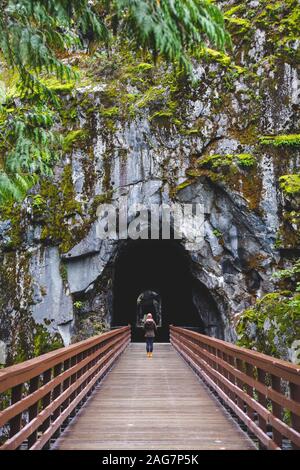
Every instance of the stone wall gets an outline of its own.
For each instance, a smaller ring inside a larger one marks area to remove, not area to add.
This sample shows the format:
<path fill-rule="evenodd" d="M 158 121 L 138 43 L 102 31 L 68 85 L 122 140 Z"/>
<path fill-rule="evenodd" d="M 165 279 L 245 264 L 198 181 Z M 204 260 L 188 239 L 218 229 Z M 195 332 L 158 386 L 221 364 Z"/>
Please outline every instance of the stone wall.
<path fill-rule="evenodd" d="M 225 339 L 236 340 L 235 323 L 240 314 L 264 294 L 273 291 L 272 271 L 293 261 L 299 247 L 299 191 L 281 182 L 280 176 L 290 173 L 296 178 L 299 173 L 299 46 L 294 23 L 297 2 L 286 1 L 280 10 L 277 2 L 231 2 L 222 2 L 233 41 L 233 50 L 226 54 L 209 49 L 195 51 L 194 82 L 178 71 L 160 64 L 155 67 L 148 58 L 135 55 L 116 44 L 113 63 L 104 53 L 95 58 L 77 57 L 82 77 L 70 90 L 61 92 L 64 103 L 60 126 L 66 142 L 64 159 L 56 165 L 54 180 L 42 180 L 21 205 L 6 210 L 2 217 L 0 232 L 2 266 L 1 271 L 0 363 L 18 360 L 19 343 L 15 334 L 16 324 L 22 331 L 24 354 L 29 357 L 34 354 L 34 340 L 57 346 L 58 337 L 66 344 L 102 331 L 113 322 L 114 267 L 121 245 L 120 241 L 102 241 L 96 238 L 97 210 L 99 203 L 110 202 L 117 205 L 121 196 L 126 196 L 129 203 L 202 203 L 206 209 L 205 242 L 199 251 L 189 253 L 190 271 L 195 283 L 193 302 L 203 322 L 207 315 L 206 301 L 197 292 L 207 290 L 222 321 Z M 285 35 L 278 33 L 278 23 L 285 26 Z M 186 239 L 180 243 L 185 249 Z"/>

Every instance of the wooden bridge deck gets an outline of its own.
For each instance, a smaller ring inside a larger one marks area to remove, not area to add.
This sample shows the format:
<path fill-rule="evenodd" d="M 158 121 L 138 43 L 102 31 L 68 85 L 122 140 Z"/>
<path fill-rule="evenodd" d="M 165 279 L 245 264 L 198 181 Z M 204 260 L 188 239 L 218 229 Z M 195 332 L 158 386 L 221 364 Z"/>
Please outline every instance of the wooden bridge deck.
<path fill-rule="evenodd" d="M 81 449 L 97 450 L 101 449 L 110 450 L 147 450 L 156 449 L 173 450 L 188 449 L 192 450 L 211 449 L 255 449 L 253 442 L 239 427 L 229 414 L 207 390 L 170 344 L 156 344 L 152 359 L 146 357 L 144 344 L 132 342 L 125 352 L 112 370 L 100 384 L 91 397 L 54 445 L 54 449 L 71 450 Z"/>

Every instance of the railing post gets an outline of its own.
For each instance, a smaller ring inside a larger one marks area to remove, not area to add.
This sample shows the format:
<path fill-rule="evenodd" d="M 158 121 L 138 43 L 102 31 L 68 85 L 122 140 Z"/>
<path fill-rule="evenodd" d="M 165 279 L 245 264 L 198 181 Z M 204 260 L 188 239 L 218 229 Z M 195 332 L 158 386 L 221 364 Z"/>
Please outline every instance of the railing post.
<path fill-rule="evenodd" d="M 43 385 L 46 385 L 51 379 L 52 373 L 52 369 L 47 369 L 43 374 Z M 44 409 L 48 407 L 51 401 L 51 392 L 50 392 L 44 396 L 42 400 L 42 409 Z M 43 423 L 40 428 L 40 429 L 42 433 L 46 431 L 49 428 L 51 420 L 49 416 Z M 43 447 L 45 450 L 50 448 L 50 444 L 49 440 Z"/>
<path fill-rule="evenodd" d="M 265 385 L 266 375 L 265 371 L 257 367 L 257 371 L 258 381 L 264 385 Z M 258 424 L 260 428 L 265 434 L 267 431 L 267 424 L 265 419 L 260 415 L 258 417 Z M 267 400 L 265 395 L 259 391 L 257 391 L 258 398 L 258 402 L 265 408 L 267 408 Z"/>
<path fill-rule="evenodd" d="M 70 377 L 69 377 L 63 382 L 62 386 L 62 390 L 65 391 L 69 388 L 70 384 Z M 70 366 L 70 359 L 67 359 L 63 364 L 63 370 L 64 372 L 68 370 Z M 69 396 L 63 403 L 61 406 L 61 409 L 63 412 L 65 408 L 66 409 L 69 404 L 70 400 Z M 68 419 L 67 417 L 63 424 L 63 426 L 67 424 L 68 423 Z"/>
<path fill-rule="evenodd" d="M 30 421 L 36 417 L 38 413 L 38 405 L 38 401 L 30 407 L 28 412 L 29 416 L 29 421 Z M 30 382 L 29 393 L 32 393 L 38 389 L 39 383 L 39 378 L 38 376 L 33 378 Z M 28 448 L 30 449 L 31 446 L 36 442 L 37 438 L 37 431 L 36 429 L 28 438 Z"/>
<path fill-rule="evenodd" d="M 281 378 L 274 375 L 271 375 L 271 383 L 272 389 L 280 393 L 281 391 Z M 272 411 L 274 416 L 280 419 L 282 418 L 282 407 L 278 404 L 272 400 Z M 272 430 L 273 434 L 273 439 L 276 443 L 278 446 L 282 446 L 282 436 L 280 432 L 273 428 Z"/>
<path fill-rule="evenodd" d="M 53 401 L 60 396 L 61 392 L 61 384 L 59 384 L 53 389 L 53 393 L 52 400 Z M 54 367 L 54 378 L 61 374 L 62 368 L 62 364 L 60 363 Z M 52 417 L 52 422 L 54 422 L 59 416 L 61 412 L 61 405 L 53 412 Z M 59 427 L 54 434 L 53 437 L 56 438 L 60 435 L 60 427 Z"/>
<path fill-rule="evenodd" d="M 289 387 L 290 385 L 290 393 L 291 399 L 295 400 L 296 402 L 300 403 L 300 386 L 290 382 Z M 295 413 L 291 413 L 291 418 L 292 426 L 296 431 L 300 433 L 300 415 L 296 415 Z M 300 446 L 298 446 L 295 444 L 293 444 L 293 449 L 296 450 L 300 450 Z"/>
<path fill-rule="evenodd" d="M 254 368 L 252 364 L 246 363 L 246 375 L 251 378 L 255 377 L 254 376 Z M 251 420 L 252 422 L 254 419 L 254 410 L 250 407 L 252 406 L 247 405 L 247 414 L 248 416 Z M 252 386 L 248 384 L 246 384 L 246 387 L 247 395 L 253 398 L 254 394 L 254 391 Z"/>
<path fill-rule="evenodd" d="M 21 426 L 22 413 L 20 413 L 10 420 L 10 424 L 9 437 L 11 438 L 20 430 Z M 11 403 L 12 404 L 14 404 L 21 400 L 22 396 L 23 383 L 12 388 Z"/>
<path fill-rule="evenodd" d="M 228 374 L 228 378 L 232 384 L 235 384 L 235 377 L 230 371 Z M 234 357 L 231 355 L 229 355 L 228 358 L 228 362 L 233 368 L 234 366 Z M 235 403 L 235 393 L 232 391 L 230 391 L 230 397 Z"/>
<path fill-rule="evenodd" d="M 244 372 L 244 365 L 242 360 L 238 358 L 236 360 L 236 364 L 237 368 L 240 372 Z M 237 396 L 237 404 L 242 411 L 244 412 L 245 404 L 244 400 L 239 396 Z M 237 381 L 237 385 L 243 392 L 244 385 L 243 381 L 238 378 L 237 377 L 236 383 Z"/>
<path fill-rule="evenodd" d="M 223 358 L 222 351 L 221 352 L 218 348 L 216 351 L 216 357 L 220 359 L 222 359 Z M 220 374 L 223 375 L 223 367 L 219 364 L 217 364 L 217 369 Z M 225 392 L 225 388 L 223 383 L 222 382 L 218 380 L 217 382 L 219 387 Z"/>
<path fill-rule="evenodd" d="M 70 384 L 71 385 L 73 385 L 76 381 L 78 376 L 78 372 L 75 372 L 75 373 L 71 375 Z M 75 366 L 77 364 L 78 360 L 78 359 L 77 355 L 74 355 L 71 359 L 71 367 Z M 75 391 L 71 393 L 70 398 L 70 404 L 76 397 L 76 391 Z M 70 415 L 70 417 L 74 417 L 76 413 L 76 409 L 73 409 L 73 410 Z"/>

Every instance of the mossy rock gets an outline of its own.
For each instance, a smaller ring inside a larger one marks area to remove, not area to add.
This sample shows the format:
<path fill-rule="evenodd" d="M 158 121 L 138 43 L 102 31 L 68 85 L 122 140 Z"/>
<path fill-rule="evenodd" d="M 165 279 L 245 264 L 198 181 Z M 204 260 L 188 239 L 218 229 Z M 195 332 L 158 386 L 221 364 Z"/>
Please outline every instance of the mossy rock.
<path fill-rule="evenodd" d="M 100 113 L 102 117 L 109 118 L 116 118 L 119 116 L 120 112 L 118 107 L 117 106 L 113 106 L 113 107 L 101 109 Z"/>
<path fill-rule="evenodd" d="M 279 178 L 280 186 L 284 193 L 288 195 L 300 195 L 300 175 L 298 174 L 287 174 L 289 175 L 284 175 Z"/>
<path fill-rule="evenodd" d="M 209 62 L 215 62 L 226 68 L 230 66 L 231 64 L 231 58 L 227 54 L 207 47 L 203 47 L 194 55 L 199 59 L 205 59 Z"/>
<path fill-rule="evenodd" d="M 300 337 L 300 294 L 283 291 L 268 294 L 263 297 L 251 308 L 243 312 L 238 321 L 236 330 L 238 334 L 238 345 L 251 349 L 276 357 L 288 360 L 297 357 L 297 351 L 293 351 Z M 298 358 L 297 362 L 300 363 L 300 343 L 298 349 Z"/>
<path fill-rule="evenodd" d="M 80 147 L 87 143 L 88 140 L 90 136 L 89 131 L 84 129 L 76 129 L 68 132 L 65 136 L 63 142 L 63 151 L 66 152 L 70 152 L 75 146 L 79 146 Z"/>
<path fill-rule="evenodd" d="M 227 168 L 227 169 L 231 168 L 233 171 L 237 171 L 234 167 L 238 166 L 244 169 L 250 168 L 256 165 L 256 158 L 252 154 L 246 153 L 242 153 L 240 154 L 225 154 L 223 155 L 219 154 L 215 154 L 207 156 L 198 160 L 196 165 L 200 168 L 208 168 L 214 171 L 221 171 Z"/>
<path fill-rule="evenodd" d="M 259 139 L 261 144 L 264 145 L 271 145 L 277 147 L 285 146 L 290 147 L 300 147 L 300 134 L 287 134 L 289 135 L 261 136 Z"/>

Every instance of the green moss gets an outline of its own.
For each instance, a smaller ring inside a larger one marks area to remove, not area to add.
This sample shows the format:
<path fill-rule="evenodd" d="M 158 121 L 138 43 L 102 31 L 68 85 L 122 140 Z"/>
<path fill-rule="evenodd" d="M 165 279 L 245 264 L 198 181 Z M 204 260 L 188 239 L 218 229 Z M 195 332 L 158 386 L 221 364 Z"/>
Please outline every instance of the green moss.
<path fill-rule="evenodd" d="M 137 65 L 137 69 L 140 71 L 144 72 L 144 71 L 153 69 L 154 65 L 149 63 L 141 63 Z"/>
<path fill-rule="evenodd" d="M 243 13 L 244 12 L 246 7 L 245 6 L 244 4 L 239 4 L 232 7 L 227 10 L 225 10 L 224 15 L 225 18 L 228 18 L 238 13 L 239 14 Z"/>
<path fill-rule="evenodd" d="M 24 227 L 26 219 L 25 220 L 25 215 L 20 203 L 8 202 L 4 205 L 0 206 L 0 220 L 10 220 L 11 227 L 8 233 L 10 240 L 10 242 L 6 244 L 6 249 L 15 249 L 20 247 L 23 241 L 24 237 Z"/>
<path fill-rule="evenodd" d="M 143 62 L 140 63 L 136 65 L 130 66 L 127 68 L 127 72 L 129 72 L 134 75 L 136 73 L 142 73 L 153 69 L 154 67 L 154 65 L 149 63 Z"/>
<path fill-rule="evenodd" d="M 107 191 L 106 193 L 99 195 L 95 196 L 94 199 L 94 203 L 97 207 L 100 204 L 111 202 L 112 196 L 112 191 Z"/>
<path fill-rule="evenodd" d="M 276 147 L 283 146 L 291 146 L 296 147 L 300 146 L 300 134 L 290 134 L 288 135 L 264 136 L 261 136 L 259 139 L 261 144 L 264 145 L 271 145 Z"/>
<path fill-rule="evenodd" d="M 229 25 L 229 29 L 233 27 L 235 31 L 236 31 L 240 34 L 244 34 L 247 32 L 251 29 L 251 22 L 245 18 L 231 17 L 227 16 L 226 19 Z"/>
<path fill-rule="evenodd" d="M 100 113 L 102 117 L 109 118 L 115 118 L 119 116 L 119 108 L 116 106 L 114 106 L 109 108 L 103 109 L 101 109 Z"/>
<path fill-rule="evenodd" d="M 55 350 L 64 346 L 61 336 L 57 333 L 51 335 L 43 325 L 36 325 L 34 333 L 33 342 L 33 356 L 36 357 L 51 351 Z"/>
<path fill-rule="evenodd" d="M 172 199 L 176 196 L 178 192 L 191 185 L 194 181 L 195 180 L 191 178 L 186 180 L 180 184 L 176 186 L 172 186 L 170 189 L 170 196 Z"/>
<path fill-rule="evenodd" d="M 280 186 L 284 193 L 292 195 L 295 194 L 300 194 L 300 174 L 287 174 L 289 175 L 284 175 L 279 178 L 280 184 Z"/>
<path fill-rule="evenodd" d="M 68 281 L 68 275 L 66 265 L 65 263 L 61 262 L 60 264 L 59 271 L 60 269 L 60 274 L 63 281 L 66 282 Z"/>
<path fill-rule="evenodd" d="M 261 178 L 257 175 L 256 168 L 256 159 L 254 155 L 245 153 L 246 154 L 227 154 L 223 155 L 217 154 L 207 155 L 195 161 L 194 168 L 187 169 L 186 175 L 193 178 L 200 177 L 208 177 L 212 182 L 225 184 L 233 190 L 242 194 L 247 201 L 250 209 L 260 213 L 260 198 L 262 187 Z"/>
<path fill-rule="evenodd" d="M 66 152 L 70 152 L 75 145 L 80 146 L 81 146 L 86 143 L 89 137 L 89 133 L 87 130 L 83 129 L 77 129 L 75 130 L 69 131 L 64 138 L 63 143 L 63 151 Z"/>
<path fill-rule="evenodd" d="M 185 172 L 187 176 L 195 178 L 196 177 L 206 177 L 210 179 L 211 181 L 215 182 L 219 181 L 223 179 L 222 175 L 219 175 L 210 170 L 204 169 L 189 169 Z"/>
<path fill-rule="evenodd" d="M 92 336 L 101 334 L 107 331 L 107 324 L 103 320 L 102 316 L 95 312 L 91 311 L 92 312 L 85 313 L 81 312 L 80 315 L 77 315 L 77 327 L 76 329 L 78 333 L 73 339 L 74 342 L 81 341 L 89 338 Z"/>
<path fill-rule="evenodd" d="M 191 185 L 193 181 L 191 180 L 185 180 L 185 181 L 177 186 L 176 187 L 176 192 L 177 192 L 184 189 L 185 188 Z"/>
<path fill-rule="evenodd" d="M 172 118 L 173 116 L 173 112 L 170 110 L 161 110 L 156 112 L 149 117 L 149 121 L 156 120 L 154 119 L 159 119 Z"/>
<path fill-rule="evenodd" d="M 75 196 L 72 179 L 72 167 L 70 164 L 65 166 L 63 174 L 61 178 L 60 185 L 52 184 L 45 180 L 41 182 L 40 194 L 47 202 L 44 214 L 43 224 L 41 232 L 41 240 L 46 243 L 58 244 L 63 252 L 67 251 L 75 244 L 80 233 L 80 229 L 76 223 L 76 215 L 82 214 L 81 204 L 75 200 Z M 70 222 L 72 222 L 72 228 L 70 228 Z"/>
<path fill-rule="evenodd" d="M 248 69 L 244 67 L 242 67 L 238 65 L 233 65 L 233 69 L 237 72 L 238 75 L 246 74 L 248 73 Z"/>
<path fill-rule="evenodd" d="M 76 83 L 74 80 L 66 81 L 61 81 L 59 80 L 55 77 L 51 77 L 49 78 L 43 79 L 41 80 L 49 89 L 58 93 L 65 94 L 67 94 L 71 92 L 75 87 Z"/>
<path fill-rule="evenodd" d="M 217 154 L 213 154 L 200 159 L 197 162 L 198 167 L 200 168 L 219 169 L 223 167 L 228 167 L 232 165 L 234 156 L 230 154 L 224 155 Z"/>
<path fill-rule="evenodd" d="M 159 86 L 154 86 L 147 89 L 147 90 L 140 99 L 137 100 L 136 105 L 139 108 L 143 108 L 148 106 L 152 103 L 161 100 L 166 91 L 166 89 Z"/>
<path fill-rule="evenodd" d="M 254 156 L 251 154 L 246 153 L 242 154 L 236 154 L 235 156 L 237 160 L 237 164 L 240 166 L 245 168 L 252 167 L 256 164 L 256 160 Z"/>
<path fill-rule="evenodd" d="M 243 168 L 247 169 L 249 167 L 253 167 L 256 163 L 256 158 L 251 154 L 244 153 L 246 154 L 227 154 L 223 155 L 217 154 L 210 155 L 204 158 L 202 158 L 197 161 L 198 167 L 207 168 L 214 170 L 223 168 L 228 167 L 232 167 L 237 165 Z"/>
<path fill-rule="evenodd" d="M 238 341 L 238 345 L 248 348 L 273 356 L 285 359 L 290 359 L 291 351 L 300 337 L 300 295 L 287 292 L 274 292 L 266 295 L 261 299 L 251 308 L 243 312 L 237 324 Z M 298 364 L 300 361 L 300 344 L 298 347 Z"/>
<path fill-rule="evenodd" d="M 251 144 L 256 145 L 259 138 L 256 124 L 252 123 L 251 124 L 246 127 L 246 128 L 241 130 L 235 129 L 231 129 L 230 131 L 230 135 L 233 139 L 234 138 L 244 145 L 249 145 Z"/>
<path fill-rule="evenodd" d="M 223 236 L 222 231 L 221 233 L 218 229 L 214 229 L 213 232 L 214 235 L 218 238 L 222 238 Z"/>
<path fill-rule="evenodd" d="M 197 54 L 196 54 L 199 59 L 204 58 L 209 61 L 216 62 L 223 66 L 223 67 L 227 67 L 231 65 L 231 58 L 226 54 L 222 52 L 214 50 L 215 49 L 208 48 L 204 47 L 206 48 L 201 48 Z"/>

